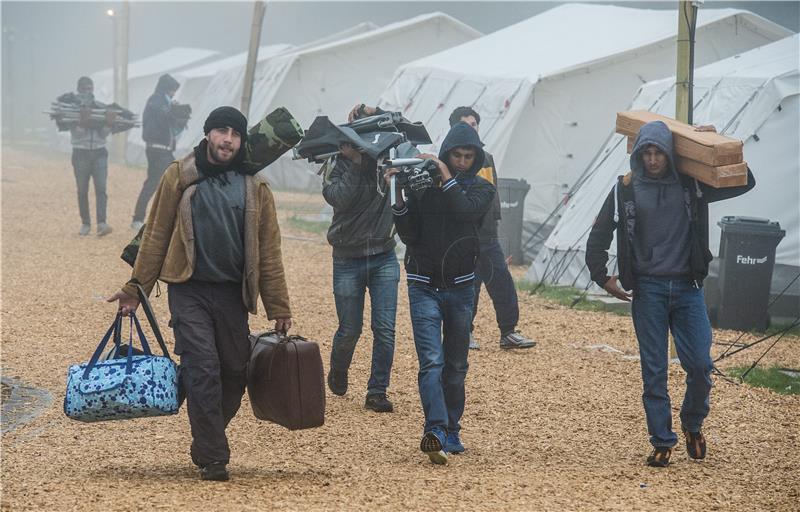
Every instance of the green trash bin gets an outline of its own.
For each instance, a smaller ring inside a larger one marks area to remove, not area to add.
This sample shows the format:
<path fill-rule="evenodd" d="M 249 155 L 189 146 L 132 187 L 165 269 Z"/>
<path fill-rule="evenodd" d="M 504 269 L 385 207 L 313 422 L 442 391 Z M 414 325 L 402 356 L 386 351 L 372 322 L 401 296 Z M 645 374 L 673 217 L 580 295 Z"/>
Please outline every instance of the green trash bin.
<path fill-rule="evenodd" d="M 498 233 L 499 242 L 506 258 L 512 256 L 512 263 L 517 265 L 524 264 L 524 254 L 522 248 L 522 233 L 525 198 L 531 186 L 523 179 L 515 179 L 499 178 L 497 189 L 501 206 L 501 219 L 499 224 Z"/>

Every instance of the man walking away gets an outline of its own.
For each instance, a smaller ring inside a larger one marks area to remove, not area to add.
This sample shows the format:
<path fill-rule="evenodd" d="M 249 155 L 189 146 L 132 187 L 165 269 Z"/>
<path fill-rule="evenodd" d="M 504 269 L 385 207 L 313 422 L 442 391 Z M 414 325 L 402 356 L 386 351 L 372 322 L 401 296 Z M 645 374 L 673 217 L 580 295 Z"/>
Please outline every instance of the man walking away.
<path fill-rule="evenodd" d="M 162 175 L 174 159 L 175 140 L 178 133 L 175 121 L 171 112 L 172 99 L 180 85 L 169 73 L 160 76 L 153 94 L 148 99 L 142 117 L 142 137 L 146 144 L 147 175 L 137 200 L 131 228 L 137 232 L 142 226 L 145 218 L 148 203 L 157 187 Z"/>

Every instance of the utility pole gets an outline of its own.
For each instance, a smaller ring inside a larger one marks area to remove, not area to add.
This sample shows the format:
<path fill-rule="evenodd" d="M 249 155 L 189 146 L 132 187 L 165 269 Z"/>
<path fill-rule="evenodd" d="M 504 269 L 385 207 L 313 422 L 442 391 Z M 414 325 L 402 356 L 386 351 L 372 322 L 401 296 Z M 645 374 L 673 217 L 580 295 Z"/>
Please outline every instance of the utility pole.
<path fill-rule="evenodd" d="M 128 103 L 128 62 L 129 18 L 130 6 L 128 1 L 124 0 L 119 11 L 109 9 L 105 12 L 112 22 L 112 35 L 113 43 L 112 48 L 113 86 L 113 102 L 127 109 Z M 127 131 L 112 136 L 113 153 L 116 160 L 127 163 Z"/>
<path fill-rule="evenodd" d="M 129 107 L 128 86 L 129 37 L 130 4 L 128 0 L 123 0 L 119 21 L 119 28 L 118 32 L 119 38 L 119 42 L 118 46 L 119 54 L 117 60 L 119 67 L 119 93 L 116 102 L 121 106 L 125 108 Z M 126 164 L 128 163 L 127 155 L 128 131 L 124 131 L 117 136 L 121 150 L 122 161 Z"/>
<path fill-rule="evenodd" d="M 253 18 L 251 28 L 250 40 L 241 103 L 241 110 L 246 117 L 248 117 L 251 103 L 253 88 L 254 76 L 257 59 L 263 21 L 266 9 L 266 2 L 263 0 L 257 0 L 254 4 Z"/>
<path fill-rule="evenodd" d="M 693 107 L 692 100 L 694 53 L 694 37 L 696 24 L 697 2 L 692 0 L 679 0 L 678 15 L 677 61 L 676 80 L 676 110 L 675 119 L 692 125 L 693 119 L 692 111 Z"/>
<path fill-rule="evenodd" d="M 679 0 L 678 11 L 677 63 L 676 76 L 676 106 L 675 119 L 688 124 L 693 124 L 693 93 L 694 51 L 697 5 L 703 0 Z M 669 342 L 670 350 L 670 359 L 677 358 L 677 352 L 673 338 Z"/>

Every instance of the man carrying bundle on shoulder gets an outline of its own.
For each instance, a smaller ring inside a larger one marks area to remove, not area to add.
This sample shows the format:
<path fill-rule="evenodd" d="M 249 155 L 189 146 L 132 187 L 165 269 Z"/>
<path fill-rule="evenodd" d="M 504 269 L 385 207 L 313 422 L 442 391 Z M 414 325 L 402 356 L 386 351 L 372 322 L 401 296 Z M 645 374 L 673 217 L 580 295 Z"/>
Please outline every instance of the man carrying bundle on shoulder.
<path fill-rule="evenodd" d="M 706 454 L 706 440 L 702 432 L 702 425 L 709 412 L 712 363 L 710 352 L 712 335 L 702 288 L 712 256 L 708 248 L 707 203 L 740 196 L 755 186 L 753 175 L 748 168 L 747 185 L 715 189 L 677 172 L 672 132 L 663 121 L 654 121 L 641 126 L 630 159 L 631 172 L 618 178 L 597 216 L 587 241 L 586 262 L 593 281 L 619 299 L 632 302 L 631 313 L 639 346 L 643 384 L 643 402 L 653 451 L 646 461 L 649 466 L 664 467 L 668 465 L 677 437 L 672 428 L 671 408 L 667 385 L 669 359 L 668 334 L 672 332 L 679 359 L 686 373 L 686 390 L 680 415 L 688 455 L 693 459 L 703 459 Z M 616 231 L 619 275 L 607 276 L 608 249 Z M 713 131 L 713 127 L 701 127 L 699 131 Z"/>

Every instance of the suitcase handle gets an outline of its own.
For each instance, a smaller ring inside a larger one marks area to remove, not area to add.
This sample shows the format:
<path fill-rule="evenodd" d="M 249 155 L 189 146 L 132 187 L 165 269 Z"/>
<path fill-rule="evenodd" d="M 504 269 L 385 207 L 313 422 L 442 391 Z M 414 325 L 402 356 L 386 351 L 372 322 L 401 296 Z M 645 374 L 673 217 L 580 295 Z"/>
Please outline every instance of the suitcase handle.
<path fill-rule="evenodd" d="M 285 350 L 287 345 L 299 341 L 307 342 L 307 339 L 299 335 L 288 335 L 285 333 L 278 332 L 273 330 L 266 333 L 268 335 L 273 335 L 278 337 L 278 341 L 275 350 L 281 349 Z M 267 380 L 271 380 L 272 366 L 276 358 L 274 352 L 270 359 L 269 366 L 267 370 Z"/>

